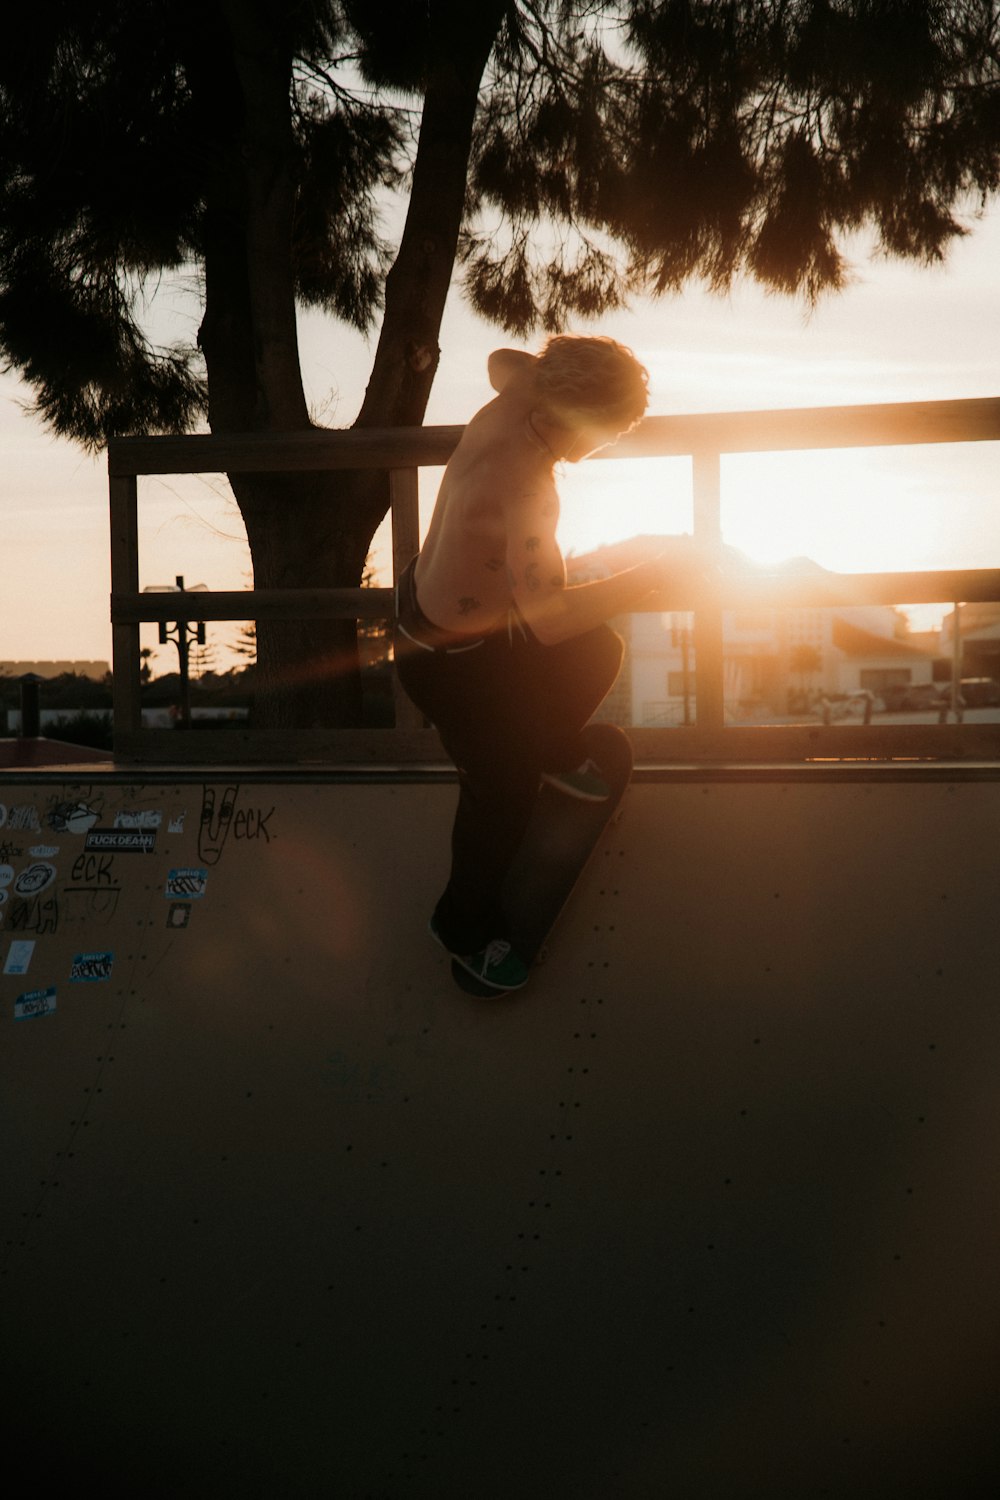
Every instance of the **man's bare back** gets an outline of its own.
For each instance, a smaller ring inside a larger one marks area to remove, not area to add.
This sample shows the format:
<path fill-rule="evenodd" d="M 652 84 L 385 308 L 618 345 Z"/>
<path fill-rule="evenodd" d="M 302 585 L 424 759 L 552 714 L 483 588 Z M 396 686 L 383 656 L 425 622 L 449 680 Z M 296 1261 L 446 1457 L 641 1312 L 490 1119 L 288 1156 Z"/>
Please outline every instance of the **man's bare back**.
<path fill-rule="evenodd" d="M 525 390 L 507 388 L 471 419 L 445 471 L 431 524 L 418 560 L 416 580 L 421 609 L 434 624 L 451 634 L 476 636 L 504 626 L 514 598 L 508 559 L 510 515 L 525 498 L 540 498 L 556 520 L 559 509 L 548 450 L 529 441 L 530 399 Z"/>

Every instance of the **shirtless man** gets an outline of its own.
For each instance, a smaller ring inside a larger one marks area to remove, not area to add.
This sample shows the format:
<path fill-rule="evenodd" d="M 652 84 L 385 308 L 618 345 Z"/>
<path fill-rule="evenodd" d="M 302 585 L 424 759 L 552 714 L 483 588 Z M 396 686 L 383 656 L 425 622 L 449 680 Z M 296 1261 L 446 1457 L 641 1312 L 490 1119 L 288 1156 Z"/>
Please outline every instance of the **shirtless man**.
<path fill-rule="evenodd" d="M 594 765 L 584 761 L 580 732 L 615 682 L 624 646 L 606 621 L 640 606 L 685 566 L 676 550 L 599 580 L 569 587 L 556 533 L 560 506 L 553 473 L 556 462 L 576 462 L 637 425 L 647 405 L 647 374 L 629 350 L 609 339 L 567 336 L 550 339 L 539 357 L 508 349 L 491 354 L 487 371 L 498 396 L 472 418 L 446 469 L 424 547 L 399 580 L 395 659 L 405 691 L 436 727 L 459 772 L 459 799 L 453 831 L 451 876 L 431 919 L 431 933 L 464 967 L 501 993 L 522 986 L 528 969 L 511 947 L 501 894 L 504 876 L 521 841 L 542 779 L 570 795 L 600 801 L 609 794 Z"/>

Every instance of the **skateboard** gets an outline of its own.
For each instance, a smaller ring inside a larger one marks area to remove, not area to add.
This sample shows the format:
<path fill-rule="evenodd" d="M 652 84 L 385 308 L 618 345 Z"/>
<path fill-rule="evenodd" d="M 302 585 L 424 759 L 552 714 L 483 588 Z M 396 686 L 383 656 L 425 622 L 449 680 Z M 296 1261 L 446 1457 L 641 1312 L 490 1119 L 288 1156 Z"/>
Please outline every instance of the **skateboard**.
<path fill-rule="evenodd" d="M 504 890 L 505 906 L 510 919 L 512 947 L 529 967 L 537 962 L 548 936 L 623 797 L 632 771 L 632 749 L 626 734 L 616 726 L 602 723 L 588 726 L 583 732 L 587 756 L 593 760 L 612 790 L 609 798 L 599 804 L 574 798 L 543 783 L 524 838 L 507 875 Z M 482 982 L 453 960 L 451 967 L 453 981 L 468 994 L 484 998 L 496 998 L 504 993 Z"/>

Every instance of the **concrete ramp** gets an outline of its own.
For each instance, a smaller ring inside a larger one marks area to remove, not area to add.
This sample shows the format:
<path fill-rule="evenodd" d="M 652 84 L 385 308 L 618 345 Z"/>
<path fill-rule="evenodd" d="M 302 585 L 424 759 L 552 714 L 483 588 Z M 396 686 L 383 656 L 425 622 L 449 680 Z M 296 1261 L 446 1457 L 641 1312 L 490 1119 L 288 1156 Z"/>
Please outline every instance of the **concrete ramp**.
<path fill-rule="evenodd" d="M 463 1500 L 753 1500 L 813 1496 L 963 1500 L 996 1490 L 1000 1200 L 1000 1015 L 997 969 L 999 785 L 992 773 L 680 775 L 633 784 L 529 990 L 505 1002 L 475 1002 L 454 989 L 425 921 L 444 875 L 453 787 L 446 782 L 86 773 L 87 781 L 29 772 L 0 783 L 4 1402 L 10 1472 L 25 1455 L 34 1480 L 96 1481 L 104 1495 Z"/>

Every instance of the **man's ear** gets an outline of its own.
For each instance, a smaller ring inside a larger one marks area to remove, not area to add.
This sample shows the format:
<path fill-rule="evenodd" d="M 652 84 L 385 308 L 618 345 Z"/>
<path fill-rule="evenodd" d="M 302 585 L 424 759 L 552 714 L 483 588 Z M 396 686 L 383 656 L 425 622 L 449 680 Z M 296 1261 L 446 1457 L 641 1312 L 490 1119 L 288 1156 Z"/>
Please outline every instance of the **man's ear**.
<path fill-rule="evenodd" d="M 528 375 L 536 364 L 536 357 L 526 352 L 509 348 L 494 350 L 488 357 L 488 376 L 493 389 L 500 393 L 513 381 Z"/>

